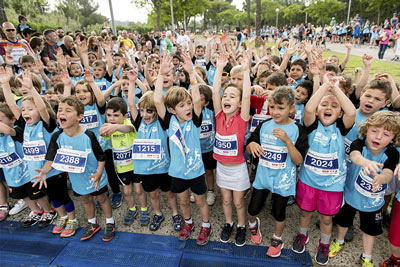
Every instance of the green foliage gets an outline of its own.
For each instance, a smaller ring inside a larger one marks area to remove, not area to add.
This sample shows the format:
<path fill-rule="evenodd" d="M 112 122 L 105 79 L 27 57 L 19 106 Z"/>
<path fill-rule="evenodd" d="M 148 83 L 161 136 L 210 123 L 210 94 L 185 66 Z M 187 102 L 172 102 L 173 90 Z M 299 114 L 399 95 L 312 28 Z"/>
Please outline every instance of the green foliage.
<path fill-rule="evenodd" d="M 329 23 L 332 17 L 339 13 L 344 11 L 346 8 L 346 4 L 340 1 L 336 0 L 319 0 L 319 1 L 312 3 L 306 10 L 310 17 L 312 18 L 319 24 Z"/>
<path fill-rule="evenodd" d="M 296 3 L 294 4 L 293 4 L 284 8 L 284 15 L 283 17 L 290 20 L 290 22 L 298 16 L 304 13 L 303 8 L 302 6 Z"/>
<path fill-rule="evenodd" d="M 210 8 L 207 9 L 206 13 L 206 17 L 215 25 L 216 25 L 218 31 L 219 24 L 220 25 L 223 20 L 223 16 L 219 15 L 223 12 L 230 9 L 234 9 L 234 6 L 227 2 L 222 0 L 216 0 L 211 2 L 210 3 Z"/>

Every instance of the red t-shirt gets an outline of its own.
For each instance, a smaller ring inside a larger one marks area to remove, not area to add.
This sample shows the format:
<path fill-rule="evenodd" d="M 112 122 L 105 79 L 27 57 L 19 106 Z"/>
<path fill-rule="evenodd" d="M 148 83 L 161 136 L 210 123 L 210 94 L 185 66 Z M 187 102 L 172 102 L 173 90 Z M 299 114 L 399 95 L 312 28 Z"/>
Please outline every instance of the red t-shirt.
<path fill-rule="evenodd" d="M 213 158 L 219 162 L 228 163 L 239 164 L 245 162 L 244 153 L 244 146 L 245 136 L 247 129 L 248 120 L 246 121 L 241 117 L 240 108 L 235 115 L 230 118 L 228 122 L 226 122 L 226 117 L 222 110 L 216 115 L 216 131 Z"/>

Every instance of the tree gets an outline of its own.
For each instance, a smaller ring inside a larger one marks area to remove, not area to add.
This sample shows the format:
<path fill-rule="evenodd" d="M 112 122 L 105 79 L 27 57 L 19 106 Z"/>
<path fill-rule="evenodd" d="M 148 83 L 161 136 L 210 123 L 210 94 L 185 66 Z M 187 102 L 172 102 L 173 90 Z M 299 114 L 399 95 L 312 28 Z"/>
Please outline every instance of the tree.
<path fill-rule="evenodd" d="M 156 25 L 158 32 L 160 29 L 160 25 L 161 11 L 162 3 L 166 1 L 164 0 L 150 0 L 152 1 L 144 0 L 131 0 L 132 2 L 133 3 L 137 5 L 142 7 L 146 6 L 150 1 L 153 7 L 153 11 L 155 11 L 156 17 Z"/>
<path fill-rule="evenodd" d="M 221 16 L 217 16 L 221 13 L 226 10 L 231 9 L 235 9 L 235 7 L 230 4 L 229 3 L 222 0 L 216 0 L 211 2 L 210 1 L 210 6 L 205 12 L 208 19 L 216 26 L 217 30 L 218 31 L 220 23 L 221 23 L 223 19 Z"/>
<path fill-rule="evenodd" d="M 250 35 L 251 23 L 251 14 L 250 16 L 251 12 L 250 14 L 251 8 L 251 1 L 249 0 L 247 0 L 246 4 L 247 14 L 247 23 L 248 31 L 248 35 Z"/>
<path fill-rule="evenodd" d="M 228 9 L 218 14 L 221 18 L 221 23 L 224 25 L 229 25 L 229 31 L 231 26 L 236 24 L 237 22 L 236 16 L 240 13 L 243 13 L 235 9 L 231 8 L 232 9 Z"/>
<path fill-rule="evenodd" d="M 289 19 L 289 25 L 292 25 L 292 19 L 294 19 L 301 14 L 304 13 L 303 8 L 302 6 L 296 3 L 294 4 L 293 4 L 284 8 L 284 16 L 282 16 L 286 19 Z"/>
<path fill-rule="evenodd" d="M 4 0 L 0 0 L 0 22 L 1 24 L 7 21 L 7 17 L 5 11 Z"/>
<path fill-rule="evenodd" d="M 337 0 L 323 0 L 325 1 L 320 1 L 312 3 L 309 7 L 305 10 L 311 18 L 316 19 L 317 24 L 318 23 L 329 23 L 330 20 L 332 16 L 336 16 L 336 14 L 346 9 L 346 4 Z"/>
<path fill-rule="evenodd" d="M 256 33 L 259 37 L 260 34 L 261 24 L 261 0 L 256 0 Z"/>
<path fill-rule="evenodd" d="M 67 24 L 69 24 L 69 20 L 71 19 L 75 19 L 79 18 L 80 13 L 79 10 L 79 6 L 78 6 L 76 1 L 74 0 L 60 0 L 56 6 L 56 9 L 62 12 L 66 18 L 67 20 Z"/>

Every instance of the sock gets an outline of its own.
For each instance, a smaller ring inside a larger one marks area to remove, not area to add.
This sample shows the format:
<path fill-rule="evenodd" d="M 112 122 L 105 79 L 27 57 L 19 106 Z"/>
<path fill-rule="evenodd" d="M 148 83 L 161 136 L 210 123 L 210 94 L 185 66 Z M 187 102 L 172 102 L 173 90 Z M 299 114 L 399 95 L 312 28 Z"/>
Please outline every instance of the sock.
<path fill-rule="evenodd" d="M 345 241 L 343 240 L 336 239 L 336 241 L 338 241 L 340 245 L 343 245 Z"/>
<path fill-rule="evenodd" d="M 365 254 L 364 251 L 362 255 L 363 258 L 367 258 L 371 260 L 372 260 L 372 255 Z"/>
<path fill-rule="evenodd" d="M 243 227 L 244 229 L 245 225 L 241 226 L 242 225 L 237 224 L 237 228 L 242 227 Z"/>
<path fill-rule="evenodd" d="M 300 227 L 299 230 L 300 234 L 305 235 L 306 236 L 308 232 L 308 228 L 306 227 L 307 228 Z"/>
<path fill-rule="evenodd" d="M 193 224 L 193 221 L 191 217 L 190 218 L 186 220 L 185 218 L 185 223 L 189 224 Z"/>
<path fill-rule="evenodd" d="M 68 219 L 68 215 L 64 215 L 66 216 L 62 216 L 61 218 L 66 219 Z"/>
<path fill-rule="evenodd" d="M 88 219 L 88 222 L 92 224 L 96 224 L 96 217 L 95 217 L 91 219 Z"/>
<path fill-rule="evenodd" d="M 147 211 L 149 209 L 146 207 L 142 208 L 141 206 L 141 211 Z"/>
<path fill-rule="evenodd" d="M 214 192 L 214 190 L 208 190 L 208 192 Z"/>
<path fill-rule="evenodd" d="M 209 228 L 211 227 L 209 226 L 211 226 L 209 222 L 202 222 L 202 227 Z"/>
<path fill-rule="evenodd" d="M 256 226 L 257 224 L 257 220 L 255 220 L 252 224 L 249 220 L 249 227 L 252 228 Z"/>
<path fill-rule="evenodd" d="M 233 226 L 233 222 L 229 223 L 226 224 L 228 224 L 232 227 Z"/>
<path fill-rule="evenodd" d="M 108 223 L 113 224 L 115 223 L 115 222 L 113 217 L 109 218 L 106 218 L 106 224 L 110 224 Z"/>
<path fill-rule="evenodd" d="M 132 207 L 134 208 L 129 208 L 130 211 L 136 211 L 136 206 Z"/>
<path fill-rule="evenodd" d="M 8 208 L 8 204 L 6 203 L 7 204 L 0 205 L 0 208 Z"/>
<path fill-rule="evenodd" d="M 331 234 L 325 234 L 321 232 L 320 235 L 320 243 L 325 244 L 329 244 L 330 242 L 330 240 Z"/>
<path fill-rule="evenodd" d="M 74 219 L 68 221 L 72 221 L 76 223 L 77 221 L 76 217 L 75 219 Z"/>
<path fill-rule="evenodd" d="M 273 237 L 275 239 L 282 240 L 282 236 L 279 237 L 274 234 Z"/>

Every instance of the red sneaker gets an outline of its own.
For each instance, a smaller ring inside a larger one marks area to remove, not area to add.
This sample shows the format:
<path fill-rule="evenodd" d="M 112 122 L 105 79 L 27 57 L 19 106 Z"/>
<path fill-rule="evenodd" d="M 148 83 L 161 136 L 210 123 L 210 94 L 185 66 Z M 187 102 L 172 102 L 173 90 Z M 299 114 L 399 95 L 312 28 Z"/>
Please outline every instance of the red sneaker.
<path fill-rule="evenodd" d="M 205 245 L 207 244 L 212 233 L 211 224 L 210 227 L 201 227 L 199 235 L 196 241 L 196 244 L 199 245 Z"/>
<path fill-rule="evenodd" d="M 194 229 L 194 224 L 189 224 L 185 222 L 184 222 L 181 230 L 179 234 L 178 239 L 181 241 L 185 241 L 189 239 L 190 235 L 190 234 Z"/>

